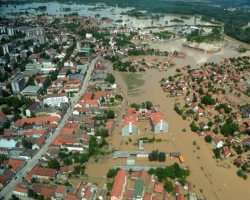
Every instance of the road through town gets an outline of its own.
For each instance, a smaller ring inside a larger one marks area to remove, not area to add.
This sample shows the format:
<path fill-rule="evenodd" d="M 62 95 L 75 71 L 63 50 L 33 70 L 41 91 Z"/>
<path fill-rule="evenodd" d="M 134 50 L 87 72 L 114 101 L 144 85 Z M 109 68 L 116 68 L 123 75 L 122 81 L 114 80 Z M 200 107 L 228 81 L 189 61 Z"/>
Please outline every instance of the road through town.
<path fill-rule="evenodd" d="M 91 73 L 93 70 L 96 62 L 99 57 L 96 58 L 92 60 L 86 75 L 84 82 L 80 91 L 78 94 L 77 98 L 74 98 L 69 108 L 61 120 L 56 130 L 46 141 L 44 145 L 31 160 L 29 160 L 25 166 L 16 174 L 17 178 L 15 179 L 13 178 L 10 182 L 10 183 L 6 185 L 0 193 L 1 197 L 5 197 L 5 199 L 9 199 L 12 195 L 12 192 L 14 188 L 18 183 L 22 181 L 23 177 L 25 177 L 33 168 L 38 162 L 39 159 L 45 154 L 48 149 L 48 148 L 53 142 L 59 134 L 64 126 L 65 123 L 71 115 L 72 112 L 75 105 L 84 93 L 85 92 L 91 77 Z"/>

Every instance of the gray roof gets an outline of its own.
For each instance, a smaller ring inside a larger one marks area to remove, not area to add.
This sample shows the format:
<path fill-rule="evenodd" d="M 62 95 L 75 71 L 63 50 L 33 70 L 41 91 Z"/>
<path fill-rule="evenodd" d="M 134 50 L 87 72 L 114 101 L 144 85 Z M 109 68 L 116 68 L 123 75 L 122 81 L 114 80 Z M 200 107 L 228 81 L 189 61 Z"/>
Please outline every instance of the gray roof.
<path fill-rule="evenodd" d="M 22 72 L 23 76 L 33 75 L 37 75 L 40 71 L 39 69 L 37 70 L 26 70 Z"/>
<path fill-rule="evenodd" d="M 152 169 L 161 168 L 165 168 L 169 165 L 137 165 L 131 166 L 120 164 L 118 164 L 114 166 L 114 169 L 120 168 L 121 169 L 125 169 L 123 170 L 129 171 L 130 169 L 135 172 L 138 172 L 143 169 L 147 171 L 152 168 Z M 180 168 L 186 169 L 190 168 L 187 166 L 180 166 Z"/>
<path fill-rule="evenodd" d="M 172 157 L 175 156 L 173 157 L 181 156 L 180 152 L 170 152 L 170 156 Z"/>
<path fill-rule="evenodd" d="M 113 158 L 126 158 L 132 155 L 139 156 L 143 156 L 141 157 L 147 156 L 152 152 L 144 151 L 114 151 L 113 156 Z M 167 157 L 168 153 L 166 152 L 164 152 L 166 155 Z"/>
<path fill-rule="evenodd" d="M 121 157 L 125 158 L 130 156 L 131 155 L 141 155 L 148 156 L 150 152 L 142 151 L 116 151 L 113 153 L 113 157 L 116 158 L 123 158 Z"/>
<path fill-rule="evenodd" d="M 27 86 L 23 91 L 22 89 L 22 93 L 25 92 L 37 92 L 43 87 L 41 86 Z"/>

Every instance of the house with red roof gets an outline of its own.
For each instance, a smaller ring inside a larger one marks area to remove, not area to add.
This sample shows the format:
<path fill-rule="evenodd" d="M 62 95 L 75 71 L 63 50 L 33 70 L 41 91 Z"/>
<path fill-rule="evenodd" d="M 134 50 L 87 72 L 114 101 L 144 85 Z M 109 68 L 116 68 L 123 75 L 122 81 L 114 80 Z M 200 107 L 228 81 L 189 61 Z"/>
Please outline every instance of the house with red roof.
<path fill-rule="evenodd" d="M 223 152 L 223 156 L 226 158 L 230 156 L 231 154 L 231 152 L 228 146 L 225 146 L 222 148 Z"/>
<path fill-rule="evenodd" d="M 41 186 L 35 185 L 33 185 L 32 190 L 38 194 L 40 194 L 44 196 L 46 198 L 50 198 L 54 197 L 55 191 L 55 189 Z"/>
<path fill-rule="evenodd" d="M 142 179 L 144 181 L 144 185 L 146 185 L 146 184 L 148 173 L 146 170 L 143 169 L 138 172 L 132 172 L 130 176 L 130 178 L 135 180 L 138 179 Z"/>
<path fill-rule="evenodd" d="M 106 127 L 106 128 L 108 131 L 108 135 L 111 136 L 112 134 L 112 132 L 114 128 L 114 120 L 112 119 L 110 119 L 107 124 Z"/>
<path fill-rule="evenodd" d="M 44 134 L 32 145 L 32 149 L 39 149 L 43 146 L 45 142 L 47 137 L 46 138 L 46 134 Z"/>
<path fill-rule="evenodd" d="M 176 196 L 176 200 L 185 200 L 185 198 L 183 194 L 180 194 Z"/>
<path fill-rule="evenodd" d="M 17 129 L 25 125 L 26 124 L 33 124 L 37 126 L 39 128 L 37 129 L 42 129 L 43 125 L 46 123 L 54 124 L 58 125 L 59 121 L 60 121 L 60 117 L 58 116 L 45 116 L 47 117 L 42 117 L 28 118 L 24 118 L 20 119 L 17 121 L 16 122 L 14 126 Z"/>
<path fill-rule="evenodd" d="M 16 185 L 16 186 L 13 190 L 13 194 L 24 197 L 28 197 L 28 188 L 26 188 L 22 187 L 22 183 L 20 181 L 20 183 Z"/>
<path fill-rule="evenodd" d="M 54 180 L 56 177 L 56 171 L 55 169 L 45 168 L 35 166 L 28 174 L 25 178 L 27 181 L 31 181 L 32 178 L 45 179 L 53 178 Z"/>
<path fill-rule="evenodd" d="M 126 112 L 123 122 L 122 127 L 122 136 L 137 135 L 138 131 L 138 127 L 137 123 L 138 119 L 138 114 L 137 116 L 136 109 L 134 108 L 128 108 L 127 107 Z"/>
<path fill-rule="evenodd" d="M 9 160 L 4 160 L 1 165 L 1 167 L 5 168 L 7 167 L 11 167 L 11 169 L 10 170 L 16 173 L 23 167 L 27 164 L 26 161 L 17 159 L 7 159 Z"/>
<path fill-rule="evenodd" d="M 212 139 L 212 144 L 217 148 L 221 148 L 223 145 L 223 143 L 221 139 L 216 136 L 215 135 Z"/>
<path fill-rule="evenodd" d="M 4 114 L 1 112 L 0 113 L 0 127 L 2 127 L 4 123 L 9 121 L 8 117 Z"/>
<path fill-rule="evenodd" d="M 74 166 L 73 165 L 70 165 L 66 166 L 60 167 L 60 172 L 64 173 L 68 172 L 67 173 L 75 171 L 74 170 Z"/>
<path fill-rule="evenodd" d="M 125 199 L 128 200 L 134 200 L 134 190 L 128 189 L 130 190 L 126 190 L 126 192 Z"/>
<path fill-rule="evenodd" d="M 151 116 L 150 121 L 153 128 L 154 133 L 167 132 L 168 132 L 169 126 L 169 122 L 168 124 L 167 120 L 163 114 L 160 110 L 157 110 L 151 114 Z"/>
<path fill-rule="evenodd" d="M 144 195 L 144 196 L 143 200 L 152 200 L 152 194 L 151 193 L 147 193 L 147 191 Z"/>
<path fill-rule="evenodd" d="M 83 187 L 82 190 L 82 196 L 84 200 L 93 200 L 95 196 L 96 192 L 95 188 L 91 186 L 86 186 L 88 187 Z"/>
<path fill-rule="evenodd" d="M 121 200 L 123 199 L 123 195 L 125 190 L 127 179 L 127 174 L 126 170 L 122 169 L 120 170 L 119 170 L 116 177 L 115 178 L 114 185 L 110 194 L 111 200 Z"/>
<path fill-rule="evenodd" d="M 68 193 L 67 193 L 65 197 L 65 200 L 82 200 L 82 198 L 80 198 L 74 194 Z"/>
<path fill-rule="evenodd" d="M 32 113 L 33 113 L 39 108 L 40 108 L 41 105 L 40 102 L 37 101 L 35 102 L 30 106 L 27 108 L 25 112 L 27 117 L 30 117 Z"/>
<path fill-rule="evenodd" d="M 164 185 L 161 183 L 155 183 L 154 188 L 154 192 L 163 194 L 164 190 Z"/>
<path fill-rule="evenodd" d="M 67 192 L 67 190 L 66 186 L 59 185 L 55 191 L 55 194 L 54 195 L 57 200 L 64 200 Z"/>

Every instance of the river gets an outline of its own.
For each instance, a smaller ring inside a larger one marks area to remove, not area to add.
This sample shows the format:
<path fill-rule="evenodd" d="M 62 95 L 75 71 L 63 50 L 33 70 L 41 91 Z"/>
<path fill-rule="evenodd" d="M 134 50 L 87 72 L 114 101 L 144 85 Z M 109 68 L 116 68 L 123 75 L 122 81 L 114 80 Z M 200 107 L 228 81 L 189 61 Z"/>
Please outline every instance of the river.
<path fill-rule="evenodd" d="M 1 13 L 0 14 L 1 17 L 13 18 L 22 16 L 27 17 L 26 13 L 19 16 L 14 14 L 15 13 L 24 12 L 28 11 L 30 16 L 34 15 L 43 14 L 43 13 L 49 15 L 58 16 L 68 14 L 73 12 L 77 12 L 79 16 L 83 16 L 94 17 L 97 13 L 101 16 L 99 18 L 103 17 L 107 17 L 116 20 L 120 19 L 124 21 L 120 23 L 102 24 L 101 27 L 108 27 L 115 26 L 119 27 L 126 24 L 126 27 L 138 27 L 142 28 L 152 26 L 166 26 L 166 21 L 168 21 L 168 26 L 175 25 L 183 25 L 181 26 L 190 25 L 194 25 L 194 16 L 192 16 L 188 19 L 182 19 L 185 23 L 180 23 L 172 22 L 170 21 L 176 18 L 180 19 L 180 15 L 167 14 L 162 17 L 158 20 L 146 19 L 140 19 L 133 17 L 125 15 L 121 15 L 121 12 L 125 12 L 134 9 L 131 7 L 127 8 L 123 8 L 107 6 L 103 6 L 103 4 L 90 5 L 68 4 L 62 4 L 55 2 L 51 3 L 46 3 L 48 4 L 40 3 L 35 3 L 19 5 L 14 5 L 10 4 L 2 5 L 0 8 Z M 208 22 L 200 21 L 200 18 L 196 18 L 196 25 L 212 25 Z M 37 11 L 29 8 L 37 8 L 40 6 L 46 6 L 48 10 L 44 11 Z M 69 8 L 72 10 L 68 12 L 63 11 L 63 8 Z M 97 7 L 101 7 L 99 9 L 93 10 L 92 9 Z"/>

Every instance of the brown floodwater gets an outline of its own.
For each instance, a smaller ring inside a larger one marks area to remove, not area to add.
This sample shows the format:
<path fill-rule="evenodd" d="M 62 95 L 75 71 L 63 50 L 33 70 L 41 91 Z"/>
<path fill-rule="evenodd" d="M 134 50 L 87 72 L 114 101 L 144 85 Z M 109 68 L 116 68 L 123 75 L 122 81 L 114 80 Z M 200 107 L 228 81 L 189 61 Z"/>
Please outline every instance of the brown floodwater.
<path fill-rule="evenodd" d="M 230 162 L 230 158 L 224 161 L 219 161 L 216 163 L 212 153 L 213 145 L 205 143 L 203 139 L 199 137 L 194 133 L 190 131 L 189 125 L 191 122 L 187 120 L 185 121 L 173 110 L 174 104 L 174 98 L 167 98 L 160 86 L 159 81 L 163 78 L 174 75 L 177 67 L 190 65 L 193 68 L 197 68 L 206 62 L 219 62 L 231 56 L 240 56 L 238 52 L 229 49 L 225 49 L 221 52 L 214 54 L 210 54 L 202 53 L 181 47 L 181 40 L 166 43 L 157 43 L 151 44 L 150 48 L 158 48 L 165 51 L 172 51 L 177 50 L 187 54 L 186 59 L 174 59 L 176 67 L 170 68 L 166 71 L 160 72 L 156 69 L 150 69 L 145 72 L 141 73 L 143 81 L 144 79 L 146 84 L 136 89 L 139 91 L 145 91 L 137 96 L 128 96 L 127 86 L 123 80 L 121 72 L 113 71 L 110 65 L 109 70 L 115 75 L 117 84 L 119 85 L 118 91 L 122 91 L 124 95 L 124 103 L 122 107 L 122 112 L 118 115 L 114 133 L 109 139 L 112 144 L 114 149 L 119 150 L 138 150 L 138 147 L 133 145 L 143 135 L 131 137 L 132 143 L 125 144 L 129 137 L 121 137 L 121 124 L 123 112 L 127 101 L 139 104 L 146 101 L 152 101 L 154 105 L 160 105 L 161 109 L 169 122 L 169 132 L 156 135 L 156 139 L 160 138 L 165 142 L 144 145 L 144 151 L 150 151 L 156 149 L 163 150 L 168 152 L 173 151 L 179 151 L 185 157 L 185 165 L 190 166 L 191 174 L 187 181 L 192 181 L 195 185 L 195 190 L 198 196 L 204 195 L 207 199 L 234 200 L 249 196 L 248 186 L 250 182 L 249 179 L 245 181 L 236 175 L 237 168 Z M 126 159 L 118 159 L 114 160 L 111 156 L 108 161 L 102 164 L 98 163 L 88 164 L 86 169 L 87 173 L 90 177 L 100 177 L 105 176 L 108 170 L 116 164 L 126 164 Z M 137 159 L 135 163 L 142 164 L 150 163 L 145 159 Z M 179 161 L 168 158 L 165 163 L 168 164 Z M 223 167 L 217 167 L 221 165 L 226 165 L 231 167 L 231 169 Z M 192 144 L 195 139 L 197 142 L 197 147 Z M 186 128 L 187 132 L 182 132 L 182 128 Z M 144 136 L 151 137 L 152 133 Z M 200 145 L 200 151 L 196 148 Z"/>

